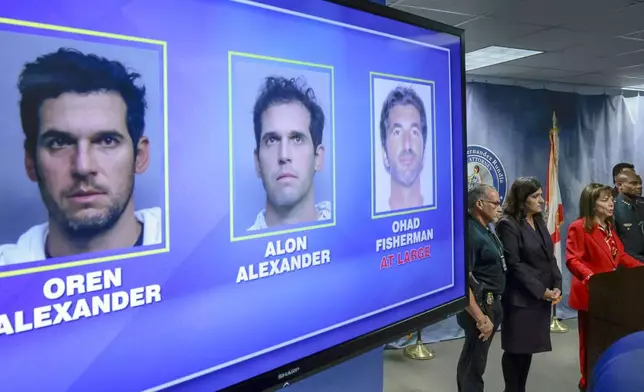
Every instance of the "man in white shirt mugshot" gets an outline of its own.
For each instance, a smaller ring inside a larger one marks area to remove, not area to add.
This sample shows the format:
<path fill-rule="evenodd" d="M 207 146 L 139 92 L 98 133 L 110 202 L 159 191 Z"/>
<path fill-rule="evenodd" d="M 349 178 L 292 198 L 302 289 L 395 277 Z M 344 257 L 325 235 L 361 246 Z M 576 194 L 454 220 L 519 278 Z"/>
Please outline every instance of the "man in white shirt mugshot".
<path fill-rule="evenodd" d="M 314 181 L 315 174 L 324 167 L 325 148 L 322 143 L 325 116 L 315 97 L 313 90 L 296 79 L 271 76 L 267 77 L 254 107 L 253 118 L 256 147 L 254 155 L 256 173 L 261 180 L 266 193 L 266 207 L 257 216 L 255 222 L 248 230 L 250 231 L 315 221 L 331 219 L 331 205 L 330 201 L 315 202 Z"/>
<path fill-rule="evenodd" d="M 18 84 L 20 95 L 20 113 L 24 136 L 25 167 L 29 179 L 37 183 L 44 204 L 48 212 L 48 222 L 34 226 L 19 237 L 17 243 L 0 246 L 0 265 L 14 264 L 72 255 L 161 243 L 161 211 L 158 207 L 135 211 L 133 196 L 135 175 L 145 172 L 149 163 L 149 139 L 144 135 L 146 103 L 145 88 L 134 83 L 141 76 L 128 70 L 121 63 L 71 49 L 62 49 L 42 56 L 24 66 Z"/>
<path fill-rule="evenodd" d="M 389 210 L 399 210 L 424 206 L 424 198 L 422 192 L 420 175 L 424 166 L 424 156 L 428 130 L 425 106 L 419 95 L 410 87 L 399 86 L 390 92 L 384 101 L 380 121 L 380 135 L 383 152 L 383 163 L 390 176 L 390 195 L 388 201 Z"/>

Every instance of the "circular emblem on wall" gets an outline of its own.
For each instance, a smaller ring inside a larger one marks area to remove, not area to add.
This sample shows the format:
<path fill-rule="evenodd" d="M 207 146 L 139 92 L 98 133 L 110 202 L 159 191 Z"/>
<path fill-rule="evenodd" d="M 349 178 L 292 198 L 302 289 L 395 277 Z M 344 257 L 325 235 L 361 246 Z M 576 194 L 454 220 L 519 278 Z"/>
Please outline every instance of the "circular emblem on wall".
<path fill-rule="evenodd" d="M 503 165 L 499 158 L 490 150 L 484 146 L 476 145 L 467 145 L 467 161 L 468 189 L 472 186 L 480 183 L 494 186 L 498 191 L 500 196 L 500 200 L 503 201 L 505 197 L 507 189 L 507 179 L 505 170 Z"/>

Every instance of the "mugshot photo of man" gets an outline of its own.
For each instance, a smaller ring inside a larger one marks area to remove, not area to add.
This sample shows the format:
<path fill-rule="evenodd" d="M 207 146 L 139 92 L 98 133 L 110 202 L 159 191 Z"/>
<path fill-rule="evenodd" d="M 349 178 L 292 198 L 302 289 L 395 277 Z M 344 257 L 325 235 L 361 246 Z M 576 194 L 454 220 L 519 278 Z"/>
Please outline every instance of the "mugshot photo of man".
<path fill-rule="evenodd" d="M 279 76 L 269 76 L 265 80 L 253 110 L 253 121 L 255 141 L 254 159 L 256 174 L 261 181 L 266 194 L 265 208 L 257 214 L 255 222 L 248 230 L 252 231 L 279 226 L 331 219 L 331 203 L 327 201 L 316 202 L 315 197 L 314 180 L 316 173 L 323 169 L 325 161 L 325 148 L 322 143 L 325 120 L 325 114 L 317 101 L 313 89 L 297 78 L 287 78 Z"/>
<path fill-rule="evenodd" d="M 374 137 L 380 145 L 376 149 L 374 166 L 376 164 L 376 212 L 383 212 L 418 208 L 433 203 L 431 183 L 433 177 L 431 163 L 432 153 L 428 145 L 428 139 L 430 139 L 428 114 L 425 103 L 413 85 L 407 84 L 403 85 L 386 79 L 385 82 L 396 83 L 395 87 L 389 90 L 384 99 L 375 102 L 382 102 L 379 118 L 375 121 L 377 136 Z M 425 174 L 426 163 L 429 163 L 429 168 Z M 376 87 L 379 80 L 375 79 Z"/>
<path fill-rule="evenodd" d="M 162 243 L 162 210 L 157 207 L 136 210 L 134 203 L 135 178 L 149 169 L 151 142 L 145 134 L 146 122 L 146 88 L 138 83 L 141 75 L 128 69 L 119 61 L 69 48 L 61 48 L 37 57 L 23 66 L 18 79 L 19 101 L 19 116 L 24 138 L 24 170 L 29 180 L 35 183 L 47 212 L 46 222 L 34 225 L 17 238 L 17 242 L 0 246 L 0 266 L 94 252 Z"/>

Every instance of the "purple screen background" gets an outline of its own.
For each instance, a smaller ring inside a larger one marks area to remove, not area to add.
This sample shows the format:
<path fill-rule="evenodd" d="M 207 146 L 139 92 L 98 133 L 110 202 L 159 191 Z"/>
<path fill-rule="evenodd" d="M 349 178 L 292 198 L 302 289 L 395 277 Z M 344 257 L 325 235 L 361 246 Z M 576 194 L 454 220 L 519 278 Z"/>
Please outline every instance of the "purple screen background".
<path fill-rule="evenodd" d="M 0 315 L 50 304 L 42 295 L 42 286 L 49 278 L 119 267 L 123 268 L 124 289 L 154 284 L 162 285 L 163 300 L 159 303 L 0 338 L 0 349 L 5 360 L 0 368 L 0 385 L 7 390 L 38 391 L 137 391 L 171 384 L 175 379 L 192 378 L 204 370 L 202 377 L 174 385 L 172 390 L 213 391 L 459 298 L 464 295 L 463 170 L 461 50 L 459 39 L 319 1 L 269 1 L 265 3 L 323 18 L 447 48 L 449 52 L 232 1 L 125 0 L 87 3 L 79 0 L 51 0 L 45 8 L 39 0 L 3 4 L 0 17 L 3 17 L 167 41 L 170 217 L 170 253 L 1 279 Z M 334 66 L 336 227 L 306 231 L 310 251 L 331 249 L 331 264 L 236 285 L 238 266 L 262 261 L 267 242 L 301 235 L 302 232 L 230 243 L 228 176 L 228 51 L 244 52 Z M 370 219 L 371 180 L 369 71 L 435 80 L 437 210 L 418 213 L 422 228 L 433 228 L 432 258 L 380 272 L 381 253 L 374 252 L 376 239 L 391 236 L 391 225 L 395 218 Z M 353 322 L 347 321 L 436 290 L 434 294 Z M 344 322 L 348 323 L 307 338 L 302 337 Z M 63 34 L 71 39 L 91 39 L 78 34 Z M 50 33 L 23 28 L 15 30 L 37 34 Z"/>

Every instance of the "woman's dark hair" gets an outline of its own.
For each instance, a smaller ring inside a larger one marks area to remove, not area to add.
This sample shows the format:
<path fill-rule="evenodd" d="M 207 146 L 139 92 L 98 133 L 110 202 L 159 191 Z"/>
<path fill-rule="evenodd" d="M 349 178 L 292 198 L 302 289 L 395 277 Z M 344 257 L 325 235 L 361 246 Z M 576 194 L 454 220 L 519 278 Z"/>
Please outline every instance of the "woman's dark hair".
<path fill-rule="evenodd" d="M 503 213 L 518 220 L 525 218 L 524 207 L 529 196 L 542 189 L 540 182 L 534 177 L 520 177 L 512 183 L 509 193 L 505 199 L 503 207 Z"/>
<path fill-rule="evenodd" d="M 603 184 L 591 183 L 582 190 L 579 203 L 579 218 L 584 220 L 584 228 L 587 232 L 591 231 L 594 225 L 596 216 L 596 204 L 599 199 L 606 196 L 612 196 L 612 188 Z M 612 226 L 612 217 L 610 217 L 605 220 Z"/>

